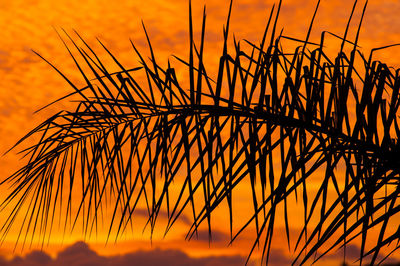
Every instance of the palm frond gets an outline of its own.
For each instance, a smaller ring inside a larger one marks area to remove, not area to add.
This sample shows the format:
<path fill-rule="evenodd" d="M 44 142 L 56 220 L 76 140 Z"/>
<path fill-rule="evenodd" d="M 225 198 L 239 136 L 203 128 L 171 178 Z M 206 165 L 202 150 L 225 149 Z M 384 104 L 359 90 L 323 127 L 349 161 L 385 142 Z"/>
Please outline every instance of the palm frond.
<path fill-rule="evenodd" d="M 252 224 L 256 227 L 256 234 L 250 254 L 261 244 L 266 263 L 271 249 L 276 220 L 283 216 L 288 246 L 292 245 L 290 230 L 293 225 L 289 210 L 296 200 L 303 205 L 303 228 L 297 237 L 295 248 L 297 256 L 294 262 L 316 260 L 333 250 L 360 240 L 360 265 L 368 255 L 371 265 L 375 263 L 383 247 L 391 244 L 394 250 L 399 248 L 400 232 L 391 230 L 400 209 L 397 199 L 400 195 L 399 181 L 400 133 L 398 117 L 400 81 L 399 70 L 393 70 L 384 63 L 372 60 L 373 49 L 367 61 L 359 49 L 358 40 L 366 5 L 354 40 L 348 40 L 349 25 L 356 5 L 356 1 L 343 37 L 329 32 L 322 32 L 320 43 L 309 40 L 319 2 L 304 40 L 277 33 L 277 22 L 282 1 L 273 8 L 260 44 L 234 41 L 234 51 L 230 53 L 228 41 L 232 2 L 224 31 L 224 43 L 217 74 L 210 75 L 204 64 L 204 40 L 206 13 L 204 8 L 201 40 L 197 47 L 194 37 L 191 7 L 189 3 L 189 60 L 176 58 L 187 67 L 189 84 L 180 83 L 170 61 L 165 68 L 158 63 L 145 28 L 151 56 L 147 61 L 132 42 L 132 46 L 140 60 L 141 67 L 127 68 L 99 41 L 120 69 L 110 73 L 97 55 L 78 34 L 84 49 L 66 33 L 80 59 L 65 45 L 87 85 L 79 89 L 54 66 L 75 91 L 69 95 L 79 97 L 75 110 L 59 112 L 28 133 L 23 140 L 37 134 L 41 138 L 36 144 L 22 151 L 29 158 L 27 164 L 0 184 L 11 183 L 12 190 L 1 206 L 13 205 L 11 213 L 0 229 L 5 234 L 9 231 L 21 209 L 27 205 L 28 209 L 20 229 L 20 235 L 36 234 L 49 235 L 57 209 L 61 217 L 71 217 L 73 226 L 81 216 L 85 232 L 89 233 L 96 228 L 104 205 L 111 204 L 113 211 L 108 235 L 120 236 L 129 227 L 140 202 L 147 205 L 148 224 L 153 232 L 160 211 L 166 208 L 168 216 L 167 233 L 184 211 L 190 211 L 193 221 L 186 238 L 193 238 L 201 224 L 206 223 L 212 236 L 212 214 L 224 201 L 228 205 L 231 242 Z M 233 195 L 244 181 L 250 184 L 252 216 L 234 233 Z M 338 55 L 333 59 L 323 51 L 326 33 L 343 40 Z M 79 206 L 74 214 L 72 210 L 73 193 L 81 185 Z M 283 40 L 299 42 L 297 49 L 288 52 L 283 49 Z M 310 181 L 319 183 L 317 191 L 310 191 Z M 171 195 L 172 186 L 179 186 L 179 194 Z M 378 229 L 378 238 L 370 234 L 371 229 Z M 145 80 L 135 77 L 140 71 Z M 180 177 L 183 183 L 173 184 Z M 352 48 L 347 54 L 344 46 Z M 370 248 L 367 240 L 375 242 Z"/>

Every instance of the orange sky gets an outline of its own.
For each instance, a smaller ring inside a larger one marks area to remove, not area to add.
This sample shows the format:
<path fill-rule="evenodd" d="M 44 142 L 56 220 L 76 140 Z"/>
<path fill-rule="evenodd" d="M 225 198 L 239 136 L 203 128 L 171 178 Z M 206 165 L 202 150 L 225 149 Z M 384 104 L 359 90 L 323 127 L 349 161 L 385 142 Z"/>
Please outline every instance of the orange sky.
<path fill-rule="evenodd" d="M 164 63 L 170 58 L 174 65 L 171 54 L 187 57 L 188 37 L 188 4 L 186 0 L 171 1 L 151 0 L 142 1 L 70 0 L 16 0 L 10 1 L 0 0 L 0 140 L 0 153 L 6 152 L 19 138 L 55 111 L 69 106 L 68 101 L 57 104 L 37 114 L 33 114 L 38 108 L 72 91 L 68 84 L 44 62 L 30 50 L 33 49 L 60 68 L 68 77 L 78 84 L 84 84 L 71 59 L 54 30 L 63 28 L 71 34 L 73 29 L 77 30 L 96 51 L 107 60 L 104 53 L 96 42 L 98 36 L 126 67 L 138 67 L 138 62 L 131 48 L 129 37 L 143 51 L 147 52 L 141 20 L 145 23 L 159 60 Z M 226 236 L 229 228 L 224 226 L 228 222 L 222 214 L 217 216 L 216 227 L 221 236 L 209 249 L 207 241 L 202 240 L 187 242 L 183 239 L 188 226 L 182 220 L 165 239 L 156 238 L 151 246 L 147 232 L 142 236 L 140 227 L 134 234 L 127 234 L 117 243 L 104 246 L 106 230 L 99 232 L 97 236 L 86 240 L 93 250 L 105 255 L 123 254 L 138 249 L 166 248 L 183 250 L 192 256 L 235 254 L 246 256 L 251 246 L 251 238 L 254 234 L 244 234 L 241 240 L 232 247 L 226 248 L 229 240 Z M 370 0 L 360 39 L 360 44 L 367 55 L 372 48 L 400 42 L 400 19 L 398 15 L 400 8 L 400 2 L 395 0 Z M 233 6 L 231 32 L 234 32 L 237 39 L 247 39 L 256 43 L 262 35 L 271 6 L 276 1 L 268 0 L 235 0 Z M 201 28 L 201 18 L 203 5 L 207 6 L 206 52 L 209 69 L 216 69 L 222 42 L 222 26 L 225 21 L 228 9 L 228 1 L 201 1 L 193 0 L 193 14 L 197 37 Z M 297 38 L 304 38 L 316 1 L 307 1 L 285 0 L 283 4 L 279 27 L 284 27 L 284 34 Z M 311 39 L 317 40 L 322 30 L 327 30 L 342 35 L 353 3 L 346 0 L 322 1 Z M 58 251 L 83 238 L 80 232 L 62 238 L 62 233 L 55 232 L 48 246 L 43 250 L 54 256 Z M 7 177 L 23 164 L 16 150 L 0 158 L 0 178 Z M 400 47 L 377 53 L 377 57 L 391 65 L 400 66 Z M 14 246 L 12 232 L 0 249 L 0 255 L 9 256 L 9 252 Z M 23 254 L 41 246 L 33 245 L 31 249 L 26 246 L 22 252 L 18 246 L 14 254 Z M 251 203 L 250 197 L 243 192 L 243 201 Z M 360 3 L 357 11 L 359 16 L 363 3 Z"/>

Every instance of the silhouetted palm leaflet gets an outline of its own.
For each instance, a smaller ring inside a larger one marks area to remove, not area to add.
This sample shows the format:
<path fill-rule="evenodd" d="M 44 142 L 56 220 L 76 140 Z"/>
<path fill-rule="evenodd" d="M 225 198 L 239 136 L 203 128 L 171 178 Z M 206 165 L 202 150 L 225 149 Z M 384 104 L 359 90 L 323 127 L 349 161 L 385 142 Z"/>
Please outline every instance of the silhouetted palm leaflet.
<path fill-rule="evenodd" d="M 141 67 L 126 69 L 103 44 L 99 42 L 120 68 L 119 72 L 110 73 L 96 54 L 79 35 L 83 49 L 66 33 L 85 65 L 96 79 L 90 79 L 84 67 L 66 46 L 87 84 L 85 88 L 78 88 L 54 66 L 47 61 L 76 91 L 62 99 L 75 95 L 81 97 L 75 110 L 59 112 L 35 128 L 17 144 L 34 134 L 42 136 L 37 144 L 21 152 L 30 158 L 26 165 L 4 181 L 13 184 L 13 189 L 1 206 L 15 204 L 10 215 L 1 229 L 5 237 L 22 206 L 29 205 L 19 234 L 25 243 L 29 234 L 50 235 L 56 213 L 72 218 L 73 227 L 81 215 L 86 234 L 96 229 L 105 204 L 114 204 L 109 234 L 121 235 L 131 223 L 140 200 L 146 203 L 152 233 L 160 211 L 164 208 L 168 214 L 167 232 L 186 209 L 190 209 L 194 221 L 186 237 L 194 237 L 201 223 L 207 222 L 211 238 L 211 214 L 224 200 L 228 205 L 232 241 L 252 223 L 257 233 L 251 253 L 258 245 L 262 245 L 263 257 L 268 261 L 276 218 L 282 205 L 288 246 L 290 242 L 290 197 L 302 202 L 304 227 L 298 237 L 296 262 L 304 263 L 345 245 L 357 238 L 361 239 L 360 265 L 364 256 L 369 255 L 370 263 L 375 264 L 382 247 L 392 243 L 393 252 L 399 247 L 400 230 L 392 231 L 394 218 L 400 210 L 400 206 L 396 201 L 399 195 L 399 128 L 397 115 L 399 106 L 400 72 L 372 59 L 373 52 L 393 45 L 372 50 L 367 60 L 357 47 L 362 18 L 354 41 L 347 40 L 347 33 L 357 2 L 355 3 L 343 38 L 324 31 L 318 44 L 309 41 L 315 13 L 304 41 L 276 33 L 280 4 L 272 10 L 260 45 L 245 41 L 246 50 L 234 39 L 234 53 L 228 52 L 228 38 L 231 4 L 224 34 L 224 45 L 216 76 L 207 72 L 203 59 L 206 16 L 204 12 L 200 45 L 195 45 L 190 7 L 189 28 L 190 40 L 188 61 L 175 57 L 187 66 L 189 77 L 189 89 L 180 83 L 170 63 L 164 68 L 158 64 L 146 31 L 151 57 L 147 62 L 132 42 L 132 47 L 140 59 Z M 233 231 L 233 192 L 244 182 L 250 182 L 253 214 L 239 230 Z M 332 59 L 324 53 L 324 40 L 327 33 L 343 41 L 337 57 Z M 79 179 L 81 183 L 81 202 L 75 215 L 72 210 L 72 192 Z M 286 53 L 280 43 L 285 39 L 302 43 L 292 53 Z M 317 190 L 312 193 L 307 187 L 310 177 L 322 172 Z M 370 228 L 378 228 L 378 237 L 372 238 L 376 245 L 370 248 L 365 245 Z M 174 180 L 184 177 L 178 195 L 170 195 Z M 145 82 L 134 77 L 141 70 L 145 76 Z M 361 60 L 362 73 L 355 68 L 355 60 Z M 344 45 L 353 47 L 348 55 L 344 51 Z M 67 204 L 62 189 L 69 189 Z M 328 190 L 336 196 L 329 199 Z M 336 168 L 344 169 L 341 175 Z"/>

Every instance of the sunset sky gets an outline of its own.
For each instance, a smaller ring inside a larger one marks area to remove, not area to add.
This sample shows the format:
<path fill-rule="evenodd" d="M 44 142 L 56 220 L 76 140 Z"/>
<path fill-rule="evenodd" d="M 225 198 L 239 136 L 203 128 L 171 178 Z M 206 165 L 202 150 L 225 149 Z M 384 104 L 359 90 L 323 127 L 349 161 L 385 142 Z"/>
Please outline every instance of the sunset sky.
<path fill-rule="evenodd" d="M 10 1 L 0 0 L 0 154 L 4 153 L 24 135 L 54 112 L 71 106 L 70 102 L 64 101 L 35 114 L 36 110 L 72 91 L 71 87 L 47 64 L 31 51 L 34 50 L 55 65 L 79 87 L 85 84 L 57 33 L 63 29 L 74 36 L 74 29 L 99 53 L 106 63 L 113 63 L 95 39 L 100 39 L 127 68 L 138 67 L 139 63 L 130 43 L 130 38 L 146 56 L 148 52 L 142 25 L 143 20 L 158 58 L 164 66 L 169 58 L 172 64 L 180 65 L 172 56 L 188 57 L 188 1 L 136 0 L 111 1 L 107 0 L 14 0 Z M 222 213 L 216 216 L 214 240 L 209 247 L 206 226 L 197 239 L 186 242 L 184 238 L 191 220 L 185 217 L 180 220 L 166 237 L 162 238 L 163 227 L 160 222 L 159 231 L 150 243 L 148 230 L 142 234 L 142 227 L 121 237 L 116 243 L 112 240 L 106 245 L 107 228 L 102 229 L 95 236 L 85 238 L 79 229 L 70 234 L 55 230 L 48 244 L 43 246 L 37 243 L 14 247 L 18 232 L 17 225 L 13 228 L 0 248 L 0 256 L 7 260 L 20 255 L 23 262 L 36 261 L 50 261 L 56 265 L 66 265 L 73 260 L 80 260 L 80 256 L 93 258 L 93 262 L 101 265 L 112 262 L 116 265 L 125 265 L 129 258 L 145 261 L 149 258 L 158 258 L 169 263 L 187 261 L 193 265 L 242 265 L 253 243 L 254 232 L 245 232 L 239 240 L 229 247 L 229 219 Z M 359 44 L 367 56 L 372 48 L 400 42 L 400 0 L 370 0 L 363 24 Z M 229 1 L 205 0 L 192 0 L 195 37 L 200 35 L 203 6 L 206 6 L 207 17 L 205 54 L 209 71 L 217 68 L 223 40 L 222 31 L 228 11 Z M 245 39 L 258 44 L 275 0 L 234 0 L 230 29 L 237 39 Z M 284 0 L 278 26 L 284 29 L 284 35 L 304 40 L 317 0 Z M 347 0 L 323 0 L 310 39 L 318 42 L 321 31 L 328 30 L 339 35 L 343 34 L 353 3 Z M 26 162 L 18 153 L 17 149 L 0 158 L 0 180 L 9 176 Z M 378 52 L 375 57 L 395 67 L 400 67 L 400 47 Z M 272 265 L 286 265 L 292 257 L 286 249 L 278 249 L 286 243 L 277 244 L 271 256 Z M 332 253 L 320 265 L 337 265 L 341 260 L 341 254 Z M 358 5 L 350 36 L 354 35 L 364 2 Z M 252 203 L 248 193 L 243 193 L 241 209 Z M 350 259 L 357 257 L 358 246 L 350 246 L 348 253 Z M 336 41 L 328 39 L 327 48 L 336 51 Z M 0 187 L 0 201 L 7 191 L 7 187 Z M 275 234 L 283 234 L 285 227 L 279 225 Z M 34 137 L 25 144 L 33 143 L 38 139 Z M 144 220 L 147 213 L 143 211 L 140 219 Z M 0 213 L 0 219 L 4 219 L 5 213 Z M 43 252 L 30 253 L 41 248 Z M 177 74 L 183 77 L 186 72 Z M 256 252 L 254 260 L 258 258 Z"/>

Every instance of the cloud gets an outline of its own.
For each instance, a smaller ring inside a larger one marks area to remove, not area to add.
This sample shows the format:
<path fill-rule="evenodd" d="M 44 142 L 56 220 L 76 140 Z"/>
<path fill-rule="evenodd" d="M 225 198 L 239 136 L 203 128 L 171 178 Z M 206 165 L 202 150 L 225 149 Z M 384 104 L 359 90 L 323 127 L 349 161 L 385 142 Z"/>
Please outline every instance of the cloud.
<path fill-rule="evenodd" d="M 77 265 L 81 266 L 88 265 L 86 266 L 93 265 L 109 265 L 109 258 L 105 257 L 99 256 L 95 251 L 91 250 L 87 244 L 83 242 L 78 242 L 73 245 L 60 252 L 57 256 L 56 260 L 51 262 L 49 265 L 57 265 L 61 266 L 68 265 Z"/>
<path fill-rule="evenodd" d="M 227 234 L 223 232 L 216 230 L 213 229 L 211 232 L 211 237 L 210 239 L 209 231 L 207 230 L 198 230 L 197 233 L 192 235 L 191 240 L 206 242 L 208 242 L 211 240 L 211 242 L 215 243 L 216 242 L 229 242 L 230 238 L 231 237 Z"/>
<path fill-rule="evenodd" d="M 68 247 L 62 251 L 53 259 L 47 254 L 41 251 L 34 251 L 23 257 L 18 256 L 9 261 L 0 257 L 0 266 L 72 266 L 89 266 L 93 265 L 100 266 L 143 266 L 141 265 L 152 266 L 162 265 L 169 266 L 182 266 L 186 265 L 197 266 L 217 266 L 221 265 L 242 266 L 245 262 L 245 258 L 240 256 L 215 256 L 199 258 L 193 258 L 181 251 L 177 250 L 164 250 L 156 249 L 148 251 L 141 250 L 121 255 L 105 257 L 100 255 L 93 251 L 85 242 L 78 242 L 73 245 Z"/>
<path fill-rule="evenodd" d="M 30 261 L 35 264 L 44 265 L 49 264 L 52 260 L 52 258 L 47 254 L 41 251 L 34 251 L 30 253 L 25 257 L 25 260 Z"/>
<path fill-rule="evenodd" d="M 346 246 L 346 260 L 353 261 L 358 259 L 361 251 L 359 247 L 355 245 L 350 244 Z M 344 255 L 344 248 L 341 248 L 341 249 L 334 252 L 331 252 L 327 257 L 338 259 L 342 259 Z"/>
<path fill-rule="evenodd" d="M 139 208 L 134 211 L 134 215 L 142 216 L 146 218 L 146 220 L 149 216 L 148 210 L 143 208 Z M 190 219 L 185 215 L 184 214 L 180 214 L 177 220 L 178 221 L 180 221 L 187 225 L 191 225 L 192 223 Z M 164 210 L 159 210 L 157 217 L 158 218 L 164 219 L 168 219 L 168 213 Z"/>
<path fill-rule="evenodd" d="M 350 244 L 346 246 L 346 262 L 355 264 L 354 263 L 358 262 L 358 260 L 360 256 L 361 251 L 360 247 L 352 244 Z M 336 259 L 343 260 L 344 250 L 342 247 L 341 249 L 331 253 L 325 256 L 325 259 Z M 393 265 L 400 265 L 400 262 L 393 258 L 387 258 L 382 265 L 390 266 Z M 380 262 L 385 257 L 381 254 L 380 253 L 377 257 L 377 262 Z M 369 255 L 363 259 L 364 262 L 368 262 L 372 257 L 372 255 Z M 370 251 L 366 249 L 365 252 L 366 252 Z"/>
<path fill-rule="evenodd" d="M 290 265 L 292 264 L 292 260 L 285 255 L 282 250 L 276 249 L 272 249 L 270 252 L 268 263 L 268 265 L 274 266 L 283 265 Z"/>

